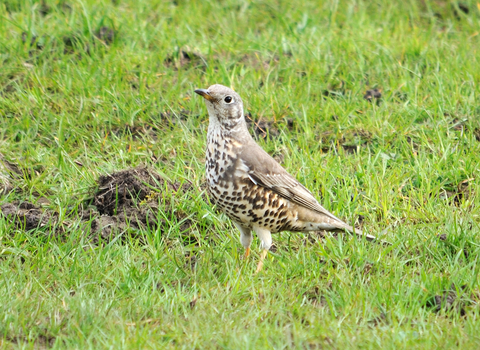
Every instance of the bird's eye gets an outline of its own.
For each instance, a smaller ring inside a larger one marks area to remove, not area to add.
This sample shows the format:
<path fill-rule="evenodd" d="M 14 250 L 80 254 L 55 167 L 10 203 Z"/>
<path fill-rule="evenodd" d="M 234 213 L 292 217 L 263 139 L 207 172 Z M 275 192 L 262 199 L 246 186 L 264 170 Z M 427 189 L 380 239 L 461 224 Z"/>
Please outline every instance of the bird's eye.
<path fill-rule="evenodd" d="M 224 99 L 225 102 L 227 103 L 231 103 L 233 100 L 234 99 L 230 96 L 226 96 Z"/>

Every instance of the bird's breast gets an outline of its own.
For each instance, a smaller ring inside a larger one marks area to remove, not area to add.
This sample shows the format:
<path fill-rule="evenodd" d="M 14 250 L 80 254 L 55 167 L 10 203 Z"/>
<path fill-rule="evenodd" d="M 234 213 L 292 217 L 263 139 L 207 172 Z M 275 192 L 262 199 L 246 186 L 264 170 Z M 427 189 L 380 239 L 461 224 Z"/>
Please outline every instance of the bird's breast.
<path fill-rule="evenodd" d="M 206 175 L 209 186 L 215 186 L 219 184 L 221 180 L 225 180 L 234 176 L 235 166 L 238 156 L 236 150 L 236 141 L 223 135 L 220 131 L 209 132 L 207 139 L 206 164 Z"/>

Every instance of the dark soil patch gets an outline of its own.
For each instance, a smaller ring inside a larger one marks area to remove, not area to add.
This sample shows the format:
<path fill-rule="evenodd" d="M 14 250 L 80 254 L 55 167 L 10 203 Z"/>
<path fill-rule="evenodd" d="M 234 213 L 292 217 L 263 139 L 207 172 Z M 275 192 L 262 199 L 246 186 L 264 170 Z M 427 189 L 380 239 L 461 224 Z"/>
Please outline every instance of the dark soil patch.
<path fill-rule="evenodd" d="M 449 290 L 445 290 L 441 295 L 435 295 L 428 300 L 426 304 L 427 307 L 432 309 L 432 311 L 437 312 L 443 311 L 448 312 L 457 312 L 462 316 L 466 316 L 466 307 L 469 303 L 470 298 L 466 298 L 465 291 L 467 287 L 466 285 L 461 286 L 458 290 L 454 284 L 452 284 Z"/>
<path fill-rule="evenodd" d="M 199 299 L 195 297 L 192 301 L 190 301 L 189 305 L 190 309 L 194 309 L 195 306 L 198 300 Z"/>
<path fill-rule="evenodd" d="M 440 20 L 446 20 L 453 17 L 457 20 L 459 20 L 468 15 L 472 13 L 471 8 L 468 3 L 464 2 L 456 2 L 439 0 L 427 2 L 423 1 L 419 2 L 422 11 L 429 15 L 433 10 L 433 15 Z M 443 26 L 440 28 L 444 28 Z"/>
<path fill-rule="evenodd" d="M 83 38 L 81 34 L 72 33 L 72 34 L 63 37 L 63 55 L 75 55 L 76 59 L 81 60 L 84 54 L 91 55 L 93 49 L 95 49 L 96 45 L 95 41 L 91 42 L 87 39 Z"/>
<path fill-rule="evenodd" d="M 108 46 L 113 43 L 116 37 L 116 33 L 114 29 L 106 26 L 102 26 L 94 32 L 95 38 L 85 37 L 79 33 L 72 33 L 68 35 L 63 37 L 63 53 L 66 55 L 75 54 L 78 60 L 82 59 L 83 54 L 91 55 L 96 48 L 104 46 L 97 41 L 101 41 L 104 45 Z M 99 40 L 95 40 L 96 37 Z"/>
<path fill-rule="evenodd" d="M 466 3 L 460 2 L 456 4 L 456 5 L 452 3 L 451 5 L 453 10 L 453 13 L 456 19 L 460 20 L 461 18 L 461 17 L 460 13 L 464 13 L 462 14 L 467 15 L 470 13 L 470 9 L 468 5 Z M 458 7 L 458 11 L 457 9 Z"/>
<path fill-rule="evenodd" d="M 328 88 L 322 91 L 322 95 L 325 97 L 334 98 L 342 97 L 345 96 L 346 92 L 346 85 L 345 81 L 341 80 L 337 82 L 337 83 L 329 85 Z"/>
<path fill-rule="evenodd" d="M 27 32 L 22 32 L 21 39 L 23 43 L 25 43 L 29 42 L 29 44 L 32 48 L 37 50 L 41 50 L 44 48 L 46 39 L 48 38 L 46 36 L 42 36 L 38 37 L 39 36 L 32 35 L 29 41 L 29 36 Z"/>
<path fill-rule="evenodd" d="M 331 285 L 326 285 L 328 286 L 324 287 L 315 286 L 304 293 L 303 295 L 313 306 L 322 307 L 328 306 L 328 303 L 326 298 L 323 293 L 323 291 L 324 291 L 331 288 Z"/>
<path fill-rule="evenodd" d="M 246 117 L 247 124 L 249 128 L 257 138 L 262 138 L 264 139 L 268 137 L 271 138 L 277 138 L 280 134 L 278 128 L 274 126 L 274 122 L 270 121 L 260 120 L 254 120 L 249 114 Z"/>
<path fill-rule="evenodd" d="M 1 174 L 0 175 L 0 195 L 12 193 L 10 192 L 14 191 L 15 187 L 13 186 L 8 178 L 3 178 Z"/>
<path fill-rule="evenodd" d="M 461 119 L 455 117 L 455 118 L 452 119 L 450 123 L 451 124 L 450 129 L 452 129 L 458 131 L 467 131 L 467 127 L 466 124 L 468 121 L 468 119 L 467 118 Z M 448 114 L 444 116 L 449 116 Z"/>
<path fill-rule="evenodd" d="M 52 214 L 48 212 L 44 212 L 41 208 L 36 206 L 28 202 L 15 201 L 10 203 L 6 203 L 1 206 L 0 210 L 5 217 L 14 223 L 15 227 L 22 229 L 27 231 L 43 227 L 50 228 L 56 224 L 58 217 L 56 213 Z"/>
<path fill-rule="evenodd" d="M 476 140 L 479 142 L 480 142 L 480 128 L 476 128 L 474 131 L 474 135 Z"/>
<path fill-rule="evenodd" d="M 14 93 L 18 90 L 17 89 L 16 85 L 22 85 L 25 81 L 25 77 L 23 73 L 19 72 L 11 73 L 6 75 L 5 81 L 0 81 L 0 96 L 3 96 Z M 10 111 L 5 108 L 0 112 L 0 116 L 5 118 L 9 118 L 13 117 L 16 113 L 14 111 Z"/>
<path fill-rule="evenodd" d="M 29 56 L 29 60 L 23 64 L 25 65 L 23 66 L 31 68 L 33 67 L 31 63 L 35 62 L 39 58 L 41 53 L 47 45 L 47 43 L 51 43 L 53 40 L 53 44 L 55 44 L 54 39 L 51 38 L 45 35 L 38 36 L 34 35 L 30 35 L 26 32 L 22 32 L 21 39 L 24 44 L 28 45 L 29 49 L 28 52 Z"/>
<path fill-rule="evenodd" d="M 100 177 L 98 181 L 98 189 L 94 197 L 94 203 L 101 216 L 92 220 L 92 232 L 98 234 L 105 239 L 113 237 L 116 233 L 123 232 L 128 229 L 142 229 L 146 228 L 155 229 L 160 226 L 168 226 L 167 220 L 160 218 L 158 214 L 161 209 L 166 217 L 180 223 L 180 232 L 186 231 L 195 223 L 183 213 L 176 211 L 165 202 L 167 192 L 178 193 L 185 193 L 192 188 L 192 183 L 185 183 L 181 185 L 177 182 L 173 183 L 164 179 L 154 171 L 143 167 L 133 168 Z"/>
<path fill-rule="evenodd" d="M 198 257 L 195 253 L 191 252 L 187 252 L 185 255 L 185 267 L 192 271 L 195 271 L 197 267 L 198 263 Z"/>
<path fill-rule="evenodd" d="M 174 53 L 165 59 L 164 63 L 169 67 L 173 67 L 177 69 L 184 67 L 197 67 L 206 68 L 206 59 L 200 54 L 192 51 L 186 48 L 187 49 L 182 49 Z"/>
<path fill-rule="evenodd" d="M 325 132 L 319 137 L 321 143 L 325 145 L 322 147 L 322 151 L 325 152 L 334 151 L 338 151 L 340 147 L 348 154 L 352 154 L 358 152 L 362 147 L 366 147 L 372 141 L 373 137 L 371 133 L 367 131 L 362 129 L 357 129 L 359 130 L 348 131 L 341 135 L 336 135 L 329 131 Z"/>
<path fill-rule="evenodd" d="M 114 41 L 116 34 L 115 36 L 115 32 L 113 29 L 106 26 L 102 26 L 96 31 L 94 35 L 99 39 L 105 43 L 106 45 L 110 45 Z"/>
<path fill-rule="evenodd" d="M 6 340 L 11 343 L 17 345 L 22 345 L 22 347 L 27 345 L 31 346 L 32 341 L 35 349 L 45 349 L 52 348 L 55 344 L 57 338 L 49 334 L 40 334 L 35 338 L 29 338 L 25 336 L 6 336 Z"/>
<path fill-rule="evenodd" d="M 363 228 L 363 225 L 365 220 L 365 216 L 363 215 L 358 215 L 357 221 L 357 225 L 361 228 Z"/>
<path fill-rule="evenodd" d="M 379 103 L 382 96 L 381 92 L 379 89 L 375 88 L 376 89 L 371 89 L 366 91 L 365 95 L 362 97 L 366 100 L 370 102 L 375 101 L 377 102 L 377 104 Z"/>
<path fill-rule="evenodd" d="M 262 139 L 270 138 L 271 139 L 279 137 L 280 133 L 279 128 L 279 123 L 275 121 L 269 121 L 258 118 L 253 117 L 249 112 L 245 116 L 246 122 L 248 127 L 257 139 L 263 138 Z M 287 129 L 292 130 L 294 126 L 294 120 L 290 118 L 284 119 Z"/>
<path fill-rule="evenodd" d="M 285 159 L 285 155 L 281 152 L 274 152 L 271 156 L 280 164 L 282 164 L 283 163 Z"/>
<path fill-rule="evenodd" d="M 452 205 L 458 206 L 465 200 L 472 196 L 472 190 L 469 184 L 476 179 L 472 178 L 462 181 L 456 186 L 446 186 L 439 194 L 439 198 L 445 200 Z"/>
<path fill-rule="evenodd" d="M 1 213 L 18 228 L 26 231 L 44 227 L 48 234 L 55 234 L 59 236 L 66 234 L 73 221 L 81 221 L 83 225 L 89 226 L 95 243 L 101 238 L 108 241 L 119 234 L 127 233 L 133 233 L 141 229 L 155 229 L 159 227 L 167 229 L 172 225 L 177 225 L 182 236 L 184 245 L 196 244 L 197 237 L 188 233 L 189 229 L 197 223 L 187 215 L 175 208 L 175 199 L 170 197 L 180 194 L 185 194 L 191 190 L 193 186 L 190 182 L 181 183 L 167 181 L 154 171 L 145 167 L 140 167 L 102 176 L 98 179 L 98 188 L 94 195 L 93 202 L 97 210 L 90 209 L 83 210 L 83 204 L 71 211 L 63 222 L 58 223 L 58 213 L 48 210 L 44 210 L 38 206 L 28 202 L 15 201 L 3 204 L 0 208 Z M 38 198 L 40 202 L 44 198 Z"/>
<path fill-rule="evenodd" d="M 420 142 L 418 142 L 415 140 L 415 136 L 406 136 L 406 140 L 410 145 L 415 153 L 417 153 L 420 149 Z"/>
<path fill-rule="evenodd" d="M 64 54 L 71 54 L 75 52 L 75 47 L 81 43 L 80 39 L 76 36 L 74 35 L 70 35 L 72 36 L 67 36 L 63 37 L 64 50 Z"/>
<path fill-rule="evenodd" d="M 360 147 L 359 145 L 349 145 L 343 144 L 341 145 L 344 150 L 347 154 L 353 154 L 358 152 Z"/>
<path fill-rule="evenodd" d="M 95 195 L 94 203 L 101 215 L 116 215 L 117 213 L 132 207 L 137 203 L 145 199 L 148 194 L 151 194 L 153 189 L 158 188 L 163 188 L 166 181 L 157 174 L 142 167 L 134 169 L 122 171 L 107 175 L 101 176 L 98 181 L 99 188 Z M 167 182 L 167 186 L 171 185 Z"/>
<path fill-rule="evenodd" d="M 363 275 L 367 275 L 371 273 L 373 272 L 371 271 L 375 271 L 376 268 L 374 264 L 372 263 L 366 262 L 363 269 Z"/>
<path fill-rule="evenodd" d="M 7 194 L 14 190 L 16 191 L 20 191 L 20 186 L 18 186 L 18 182 L 22 182 L 22 180 L 26 179 L 30 180 L 41 174 L 44 170 L 43 166 L 38 164 L 34 165 L 29 168 L 23 167 L 21 164 L 9 161 L 0 153 L 0 194 Z"/>
<path fill-rule="evenodd" d="M 44 17 L 50 13 L 51 13 L 52 9 L 50 6 L 45 3 L 45 1 L 42 1 L 38 9 L 41 16 Z"/>
<path fill-rule="evenodd" d="M 382 311 L 379 315 L 368 321 L 368 324 L 372 327 L 376 327 L 388 323 L 387 315 L 383 312 Z"/>

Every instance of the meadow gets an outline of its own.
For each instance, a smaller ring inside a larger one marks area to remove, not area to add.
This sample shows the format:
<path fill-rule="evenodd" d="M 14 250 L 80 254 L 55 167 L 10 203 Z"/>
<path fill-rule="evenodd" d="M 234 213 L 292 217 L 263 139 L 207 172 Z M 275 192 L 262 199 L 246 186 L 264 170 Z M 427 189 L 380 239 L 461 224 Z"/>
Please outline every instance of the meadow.
<path fill-rule="evenodd" d="M 163 1 L 155 0 L 2 0 L 0 8 L 0 349 L 399 349 L 480 348 L 479 269 L 480 200 L 479 193 L 480 116 L 479 93 L 480 69 L 480 6 L 476 1 L 418 0 L 396 1 L 328 0 L 324 1 L 244 0 Z M 250 260 L 244 260 L 238 232 L 229 219 L 211 205 L 205 192 L 204 158 L 208 118 L 204 100 L 193 91 L 217 83 L 233 87 L 245 101 L 250 129 L 259 144 L 310 190 L 328 210 L 349 223 L 392 243 L 388 247 L 343 235 L 284 233 L 274 235 L 274 245 L 260 274 L 254 274 L 260 251 L 255 239 Z"/>

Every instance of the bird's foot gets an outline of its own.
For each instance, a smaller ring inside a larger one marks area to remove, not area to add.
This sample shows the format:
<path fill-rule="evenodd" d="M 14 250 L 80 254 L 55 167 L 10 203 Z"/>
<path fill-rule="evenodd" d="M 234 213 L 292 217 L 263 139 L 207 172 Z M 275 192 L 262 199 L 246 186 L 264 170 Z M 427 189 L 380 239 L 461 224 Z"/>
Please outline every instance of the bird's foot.
<path fill-rule="evenodd" d="M 245 250 L 244 259 L 247 260 L 250 254 L 250 247 L 247 247 Z"/>
<path fill-rule="evenodd" d="M 268 252 L 265 248 L 264 251 L 263 249 L 260 256 L 260 260 L 257 266 L 257 268 L 255 272 L 255 274 L 259 273 L 262 270 L 263 266 L 264 260 Z"/>

